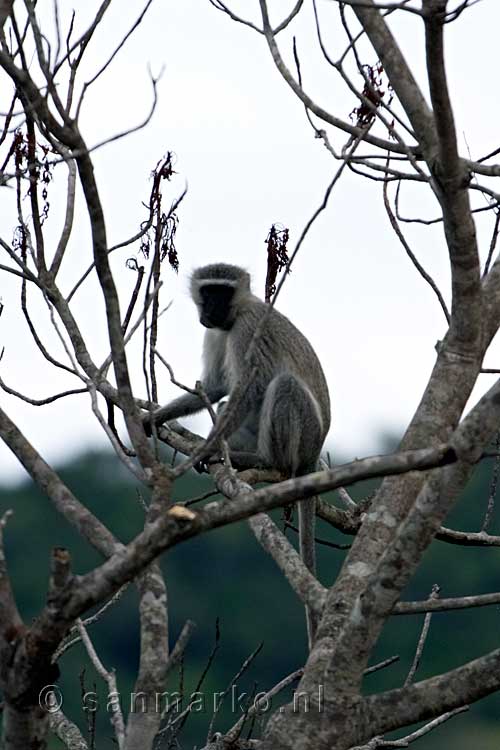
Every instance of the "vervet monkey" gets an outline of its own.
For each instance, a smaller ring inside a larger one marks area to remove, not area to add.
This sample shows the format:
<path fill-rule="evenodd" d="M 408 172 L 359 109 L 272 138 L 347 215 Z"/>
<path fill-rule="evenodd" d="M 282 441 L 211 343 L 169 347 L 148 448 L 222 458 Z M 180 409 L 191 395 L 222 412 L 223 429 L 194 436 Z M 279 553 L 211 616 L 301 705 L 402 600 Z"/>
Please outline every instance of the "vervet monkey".
<path fill-rule="evenodd" d="M 330 403 L 328 389 L 321 365 L 310 343 L 287 318 L 252 294 L 249 274 L 239 266 L 217 263 L 198 268 L 191 276 L 191 295 L 198 309 L 201 324 L 207 328 L 204 339 L 202 386 L 210 402 L 215 403 L 231 392 L 252 366 L 256 372 L 236 408 L 229 406 L 232 415 L 227 433 L 230 450 L 254 453 L 268 465 L 291 477 L 307 474 L 316 470 L 321 450 L 330 425 Z M 315 572 L 314 536 L 315 500 L 309 499 L 299 503 L 299 543 L 302 559 L 311 572 Z M 153 413 L 153 418 L 156 425 L 203 410 L 207 404 L 196 394 L 184 394 Z M 267 314 L 264 324 L 253 345 L 251 363 L 245 359 L 260 321 Z M 314 635 L 315 624 L 308 612 L 308 627 L 310 644 Z M 150 428 L 148 415 L 144 425 Z"/>

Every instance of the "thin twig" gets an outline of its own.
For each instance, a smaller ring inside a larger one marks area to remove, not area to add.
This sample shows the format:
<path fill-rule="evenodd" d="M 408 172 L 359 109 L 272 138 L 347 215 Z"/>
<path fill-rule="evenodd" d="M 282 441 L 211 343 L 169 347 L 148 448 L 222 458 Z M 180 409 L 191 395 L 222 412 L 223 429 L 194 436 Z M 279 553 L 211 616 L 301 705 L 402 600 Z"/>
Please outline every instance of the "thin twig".
<path fill-rule="evenodd" d="M 500 472 L 500 432 L 498 432 L 495 441 L 495 449 L 497 453 L 494 463 L 488 498 L 487 507 L 481 528 L 481 532 L 487 532 L 490 526 L 493 516 L 498 483 Z"/>
<path fill-rule="evenodd" d="M 483 273 L 483 278 L 488 274 L 497 242 L 500 229 L 500 210 L 497 209 L 496 212 L 495 221 L 492 234 L 488 254 L 485 265 Z"/>
<path fill-rule="evenodd" d="M 387 180 L 383 181 L 383 195 L 384 205 L 392 227 L 394 231 L 404 248 L 408 256 L 419 273 L 432 289 L 437 297 L 448 324 L 450 323 L 450 315 L 443 297 L 437 285 L 429 274 L 425 270 L 411 249 L 398 224 L 395 216 L 391 208 L 388 196 L 388 189 Z M 389 162 L 389 154 L 388 159 Z"/>
<path fill-rule="evenodd" d="M 425 616 L 423 625 L 412 664 L 404 683 L 405 688 L 413 682 L 416 673 L 419 666 L 426 640 L 428 635 L 432 615 L 429 611 Z M 434 584 L 431 591 L 430 600 L 438 599 L 440 590 L 438 585 Z"/>
<path fill-rule="evenodd" d="M 119 696 L 114 670 L 108 672 L 99 658 L 95 649 L 82 621 L 79 619 L 76 624 L 81 638 L 91 662 L 98 673 L 105 682 L 108 688 L 108 695 L 113 697 L 109 705 L 111 722 L 114 728 L 116 739 L 120 750 L 123 748 L 125 739 L 125 725 L 119 701 L 115 699 Z"/>
<path fill-rule="evenodd" d="M 270 701 L 287 687 L 303 675 L 304 669 L 302 668 L 296 670 L 280 681 L 263 696 L 253 702 L 252 704 L 241 718 L 225 733 L 224 738 L 225 742 L 231 743 L 236 741 L 240 735 L 246 721 L 259 713 L 260 708 L 268 705 Z"/>
<path fill-rule="evenodd" d="M 207 733 L 207 743 L 211 740 L 213 732 L 213 727 L 217 716 L 222 706 L 224 700 L 233 686 L 237 683 L 237 681 L 248 669 L 263 648 L 263 643 L 260 643 L 256 648 L 244 661 L 240 668 L 233 677 L 223 692 L 218 694 L 218 700 L 211 719 Z"/>
<path fill-rule="evenodd" d="M 388 658 L 376 664 L 366 668 L 364 671 L 364 676 L 370 675 L 383 669 L 391 665 L 400 659 L 400 655 L 395 655 Z"/>

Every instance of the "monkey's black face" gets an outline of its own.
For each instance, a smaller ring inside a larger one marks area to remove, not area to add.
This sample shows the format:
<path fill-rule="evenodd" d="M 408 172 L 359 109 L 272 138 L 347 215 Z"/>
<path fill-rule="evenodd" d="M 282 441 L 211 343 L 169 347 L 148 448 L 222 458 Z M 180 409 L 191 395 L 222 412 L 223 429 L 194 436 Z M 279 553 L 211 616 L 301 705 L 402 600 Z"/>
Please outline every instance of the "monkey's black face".
<path fill-rule="evenodd" d="M 201 301 L 200 312 L 200 321 L 202 325 L 208 328 L 216 328 L 224 330 L 229 330 L 233 324 L 232 303 L 235 291 L 233 285 L 217 284 L 205 284 L 199 287 L 199 293 Z"/>

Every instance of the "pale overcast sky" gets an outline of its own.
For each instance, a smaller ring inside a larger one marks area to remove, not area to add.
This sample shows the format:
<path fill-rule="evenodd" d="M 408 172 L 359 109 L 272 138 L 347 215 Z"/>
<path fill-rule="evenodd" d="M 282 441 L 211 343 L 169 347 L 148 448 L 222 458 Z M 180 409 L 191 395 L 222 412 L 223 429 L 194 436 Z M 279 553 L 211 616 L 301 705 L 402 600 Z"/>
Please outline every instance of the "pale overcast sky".
<path fill-rule="evenodd" d="M 164 67 L 156 113 L 147 128 L 96 151 L 93 159 L 106 213 L 110 246 L 135 233 L 147 213 L 140 203 L 149 199 L 151 169 L 167 150 L 175 151 L 177 176 L 165 193 L 170 201 L 188 184 L 188 193 L 180 208 L 177 244 L 180 261 L 179 276 L 165 268 L 162 302 L 173 301 L 161 324 L 160 349 L 181 381 L 192 386 L 199 375 L 203 331 L 187 293 L 189 270 L 213 260 L 245 265 L 254 275 L 254 291 L 263 296 L 266 260 L 264 239 L 273 221 L 289 227 L 292 249 L 305 223 L 323 199 L 325 189 L 338 166 L 313 133 L 301 105 L 276 71 L 263 38 L 242 25 L 235 24 L 204 0 L 156 1 L 142 24 L 100 82 L 89 92 L 80 124 L 89 145 L 140 122 L 152 102 L 147 66 L 156 74 Z M 435 357 L 435 343 L 446 332 L 443 314 L 431 290 L 416 273 L 391 229 L 383 205 L 381 185 L 346 172 L 300 251 L 277 305 L 311 340 L 323 364 L 331 390 L 333 417 L 328 447 L 341 456 L 360 456 L 378 450 L 382 433 L 400 433 L 417 406 Z M 446 45 L 448 69 L 461 151 L 476 158 L 499 145 L 498 46 L 499 0 L 484 0 L 447 27 Z M 87 448 L 105 443 L 105 438 L 89 407 L 89 397 L 79 396 L 36 409 L 2 393 L 2 405 L 46 459 L 59 463 Z M 32 343 L 19 310 L 17 283 L 6 273 L 0 274 L 0 294 L 5 307 L 0 320 L 0 345 L 5 348 L 0 375 L 9 384 L 37 399 L 78 384 L 50 368 Z M 291 62 L 291 36 L 296 33 L 305 89 L 325 108 L 346 119 L 357 102 L 320 58 L 314 38 L 311 5 L 306 1 L 303 18 L 278 38 L 285 58 Z M 439 225 L 433 228 L 412 225 L 404 228 L 415 254 L 437 281 L 449 303 L 449 278 L 446 248 Z M 139 13 L 142 4 L 128 0 L 113 4 L 87 55 L 86 78 L 98 68 L 110 49 Z M 75 311 L 97 361 L 107 354 L 107 337 L 98 287 L 94 279 L 75 298 Z M 61 287 L 67 293 L 92 258 L 89 232 L 81 193 L 78 197 L 78 225 L 61 272 Z M 423 31 L 419 17 L 404 17 L 393 26 L 404 52 L 425 90 Z M 426 187 L 403 188 L 402 209 L 406 215 L 434 217 L 439 209 Z M 345 44 L 333 1 L 320 0 L 326 39 L 335 57 Z M 115 253 L 113 264 L 125 300 L 136 279 L 124 261 L 139 252 L 137 245 Z M 56 238 L 62 222 L 62 191 L 51 186 L 48 237 Z M 0 236 L 9 239 L 16 221 L 10 205 L 14 191 L 1 190 Z M 0 482 L 18 478 L 23 473 L 7 448 L 0 444 Z M 32 292 L 35 315 L 54 353 L 64 357 L 43 309 Z M 142 396 L 140 341 L 129 349 L 137 384 L 136 394 Z M 492 216 L 478 223 L 483 259 L 487 253 Z M 77 19 L 83 28 L 97 3 L 76 3 Z M 178 392 L 161 373 L 161 401 L 167 401 Z M 257 0 L 238 1 L 230 6 L 242 13 L 258 9 Z M 36 11 L 51 24 L 52 2 L 38 2 Z M 9 97 L 5 79 L 0 79 L 2 110 Z M 498 347 L 488 356 L 488 366 L 500 366 Z M 364 46 L 364 62 L 375 63 L 376 55 Z M 339 149 L 346 136 L 332 131 L 332 140 Z M 292 1 L 274 4 L 284 16 Z M 190 422 L 199 430 L 207 421 L 197 416 Z M 64 166 L 59 166 L 60 185 L 65 186 Z M 491 385 L 491 376 L 482 376 L 483 387 Z"/>

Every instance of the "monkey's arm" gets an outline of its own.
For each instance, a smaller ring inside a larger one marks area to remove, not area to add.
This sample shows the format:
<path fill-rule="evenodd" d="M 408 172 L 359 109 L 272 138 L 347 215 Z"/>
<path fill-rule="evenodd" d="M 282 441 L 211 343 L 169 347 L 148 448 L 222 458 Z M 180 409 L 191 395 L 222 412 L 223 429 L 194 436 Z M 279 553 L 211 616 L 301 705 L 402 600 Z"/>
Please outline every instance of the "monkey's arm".
<path fill-rule="evenodd" d="M 225 340 L 212 331 L 206 331 L 204 346 L 204 369 L 201 381 L 201 385 L 205 395 L 211 403 L 215 403 L 228 394 L 228 389 L 223 369 Z M 199 412 L 206 407 L 206 401 L 196 394 L 186 393 L 167 404 L 154 412 L 152 416 L 155 425 L 158 426 L 168 421 Z M 147 413 L 142 420 L 147 434 L 151 435 L 151 416 Z"/>
<path fill-rule="evenodd" d="M 153 418 L 154 422 L 157 426 L 169 421 L 198 412 L 207 407 L 206 403 L 200 396 L 190 393 L 186 393 L 153 412 Z M 220 387 L 210 387 L 209 384 L 202 381 L 202 387 L 210 403 L 215 403 L 227 394 L 227 389 Z M 145 422 L 150 422 L 150 415 L 145 415 Z"/>

